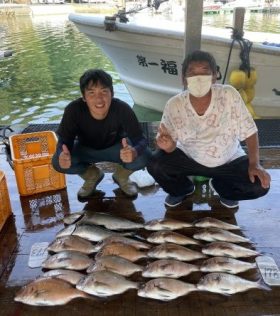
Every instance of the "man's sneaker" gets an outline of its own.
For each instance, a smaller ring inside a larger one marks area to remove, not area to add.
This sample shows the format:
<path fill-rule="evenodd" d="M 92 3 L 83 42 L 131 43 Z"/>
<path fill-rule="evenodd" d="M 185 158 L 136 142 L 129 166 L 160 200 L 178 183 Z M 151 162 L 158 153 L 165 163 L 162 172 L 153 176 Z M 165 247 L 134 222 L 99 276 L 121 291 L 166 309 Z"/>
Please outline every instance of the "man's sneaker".
<path fill-rule="evenodd" d="M 89 167 L 88 168 L 80 177 L 86 181 L 84 183 L 78 192 L 78 198 L 83 199 L 87 198 L 91 196 L 95 193 L 96 189 L 96 187 L 101 181 L 104 177 L 104 173 L 98 168 L 94 165 L 94 164 Z"/>
<path fill-rule="evenodd" d="M 164 204 L 169 207 L 175 207 L 181 204 L 185 198 L 195 192 L 195 186 L 193 186 L 192 190 L 186 194 L 179 196 L 173 196 L 169 194 L 167 196 Z"/>
<path fill-rule="evenodd" d="M 235 208 L 239 206 L 239 202 L 238 201 L 230 200 L 220 197 L 220 203 L 224 206 L 228 208 Z"/>
<path fill-rule="evenodd" d="M 228 208 L 235 208 L 239 206 L 239 202 L 237 201 L 227 199 L 220 197 L 220 203 L 224 206 Z M 215 189 L 213 185 L 212 178 L 209 181 L 209 186 L 213 192 L 217 194 L 218 195 L 219 195 Z"/>

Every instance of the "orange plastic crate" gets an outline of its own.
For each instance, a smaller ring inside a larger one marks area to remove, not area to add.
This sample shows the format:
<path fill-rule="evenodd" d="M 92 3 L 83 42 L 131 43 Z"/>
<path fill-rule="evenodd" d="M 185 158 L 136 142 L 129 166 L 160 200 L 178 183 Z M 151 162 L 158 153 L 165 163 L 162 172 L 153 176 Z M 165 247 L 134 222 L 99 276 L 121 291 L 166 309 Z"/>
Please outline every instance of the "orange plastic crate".
<path fill-rule="evenodd" d="M 20 195 L 30 195 L 42 192 L 55 190 L 65 188 L 66 184 L 65 175 L 54 170 L 51 163 L 52 157 L 56 149 L 57 138 L 54 132 L 50 131 L 46 131 L 42 132 L 38 132 L 14 135 L 10 136 L 11 152 L 18 189 Z"/>
<path fill-rule="evenodd" d="M 11 215 L 11 207 L 9 195 L 6 180 L 6 178 L 3 172 L 0 169 L 0 230 L 1 230 L 9 216 Z"/>

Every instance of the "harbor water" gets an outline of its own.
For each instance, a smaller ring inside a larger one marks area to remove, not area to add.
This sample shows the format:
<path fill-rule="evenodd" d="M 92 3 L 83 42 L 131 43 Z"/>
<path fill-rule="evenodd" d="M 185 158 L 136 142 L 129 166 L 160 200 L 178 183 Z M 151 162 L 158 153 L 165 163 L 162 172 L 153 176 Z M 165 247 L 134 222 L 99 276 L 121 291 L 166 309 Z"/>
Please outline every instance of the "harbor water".
<path fill-rule="evenodd" d="M 150 121 L 160 119 L 160 113 L 146 110 L 134 104 L 132 99 L 109 59 L 104 55 L 100 49 L 83 34 L 81 34 L 69 20 L 67 15 L 46 15 L 48 16 L 18 17 L 1 17 L 0 24 L 0 50 L 12 49 L 13 53 L 11 57 L 0 59 L 0 125 L 36 123 L 55 123 L 60 121 L 65 106 L 72 100 L 80 95 L 79 86 L 79 77 L 88 68 L 101 68 L 107 71 L 113 76 L 115 96 L 125 101 L 133 107 L 140 120 Z M 280 34 L 280 15 L 274 14 L 269 15 L 261 14 L 249 14 L 245 21 L 245 30 L 251 31 L 275 33 Z M 205 15 L 202 24 L 222 28 L 232 25 L 232 14 L 220 14 L 216 15 Z"/>

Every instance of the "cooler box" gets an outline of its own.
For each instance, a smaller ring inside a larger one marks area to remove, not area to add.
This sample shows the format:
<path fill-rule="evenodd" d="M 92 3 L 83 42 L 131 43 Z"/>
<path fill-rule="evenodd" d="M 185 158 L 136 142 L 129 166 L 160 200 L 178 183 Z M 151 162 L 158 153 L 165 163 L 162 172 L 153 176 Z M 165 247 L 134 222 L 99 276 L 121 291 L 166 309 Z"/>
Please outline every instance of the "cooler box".
<path fill-rule="evenodd" d="M 10 136 L 11 153 L 19 194 L 23 196 L 28 195 L 65 188 L 66 184 L 65 175 L 54 170 L 51 163 L 52 157 L 56 149 L 57 138 L 55 133 L 51 131 L 46 131 L 42 132 L 38 132 L 14 135 Z"/>
<path fill-rule="evenodd" d="M 11 207 L 9 195 L 6 180 L 6 178 L 3 171 L 0 170 L 0 230 L 1 230 L 9 216 L 11 215 Z"/>

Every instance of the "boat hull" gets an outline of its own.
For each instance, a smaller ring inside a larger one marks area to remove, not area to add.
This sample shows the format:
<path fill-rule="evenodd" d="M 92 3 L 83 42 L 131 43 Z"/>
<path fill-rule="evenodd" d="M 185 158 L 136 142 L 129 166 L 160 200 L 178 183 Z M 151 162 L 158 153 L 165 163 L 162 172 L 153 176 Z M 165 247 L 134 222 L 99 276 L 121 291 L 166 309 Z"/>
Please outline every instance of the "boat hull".
<path fill-rule="evenodd" d="M 130 23 L 126 24 L 116 22 L 116 31 L 106 31 L 104 25 L 104 17 L 96 16 L 86 16 L 71 14 L 69 18 L 81 32 L 85 34 L 102 49 L 112 62 L 136 104 L 157 111 L 162 111 L 168 99 L 182 90 L 181 65 L 183 60 L 184 42 L 184 36 L 183 31 L 158 28 L 154 27 L 145 27 Z M 258 75 L 258 80 L 256 86 L 256 95 L 253 102 L 256 113 L 261 116 L 280 116 L 280 97 L 272 89 L 280 90 L 280 49 L 276 47 L 254 44 L 251 50 L 250 59 L 252 67 L 256 68 Z M 227 64 L 232 39 L 208 35 L 202 35 L 201 49 L 211 52 L 215 57 L 223 75 Z M 238 43 L 235 44 L 231 55 L 227 77 L 233 69 L 239 68 L 240 62 L 240 48 Z"/>

